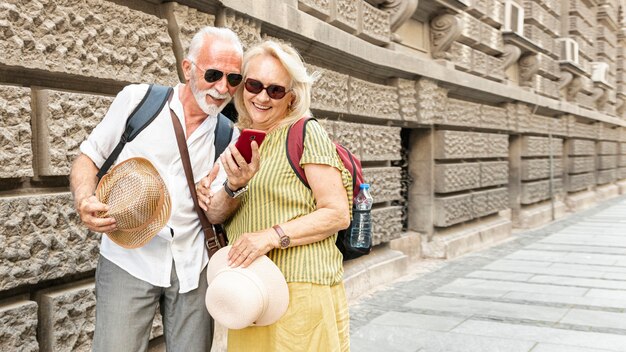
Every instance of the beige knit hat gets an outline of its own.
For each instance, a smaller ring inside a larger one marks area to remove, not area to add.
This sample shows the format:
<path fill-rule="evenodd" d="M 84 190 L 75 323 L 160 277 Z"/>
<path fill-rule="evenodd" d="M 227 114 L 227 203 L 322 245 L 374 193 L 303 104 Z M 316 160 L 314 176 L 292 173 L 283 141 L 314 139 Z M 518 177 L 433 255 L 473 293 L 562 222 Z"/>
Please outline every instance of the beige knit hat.
<path fill-rule="evenodd" d="M 231 246 L 226 246 L 217 251 L 210 259 L 207 271 L 208 286 L 205 303 L 210 314 L 217 322 L 230 329 L 241 329 L 252 325 L 261 326 L 271 325 L 281 318 L 286 311 L 289 303 L 289 293 L 287 284 L 283 275 L 279 268 L 265 255 L 258 258 L 246 268 L 238 267 L 233 269 L 227 264 L 228 256 Z"/>
<path fill-rule="evenodd" d="M 150 241 L 165 225 L 170 217 L 171 207 L 171 200 L 165 184 L 155 168 L 147 159 L 136 157 L 124 161 L 112 168 L 100 181 L 95 192 L 99 201 L 109 206 L 109 211 L 97 214 L 101 217 L 112 217 L 116 219 L 117 229 L 107 234 L 111 240 L 122 247 L 131 249 L 141 247 Z"/>

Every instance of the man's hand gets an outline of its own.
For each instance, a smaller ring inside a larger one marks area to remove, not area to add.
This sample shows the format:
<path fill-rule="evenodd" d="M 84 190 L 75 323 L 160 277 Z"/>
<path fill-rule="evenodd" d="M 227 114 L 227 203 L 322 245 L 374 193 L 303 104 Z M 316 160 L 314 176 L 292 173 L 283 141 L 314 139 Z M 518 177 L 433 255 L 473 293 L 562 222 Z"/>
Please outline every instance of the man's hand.
<path fill-rule="evenodd" d="M 200 180 L 196 188 L 196 191 L 199 205 L 205 212 L 208 211 L 212 199 L 214 195 L 210 188 L 211 185 L 217 176 L 219 172 L 219 164 L 215 163 L 212 169 L 209 174 Z"/>
<path fill-rule="evenodd" d="M 249 181 L 259 169 L 260 165 L 259 147 L 256 141 L 251 141 L 252 155 L 251 162 L 248 164 L 235 146 L 231 144 L 229 147 L 220 157 L 221 162 L 227 175 L 228 183 L 228 187 L 232 190 L 237 190 L 247 185 Z"/>
<path fill-rule="evenodd" d="M 89 230 L 96 232 L 102 232 L 107 233 L 112 231 L 117 228 L 116 220 L 111 217 L 106 217 L 102 218 L 97 216 L 98 213 L 108 211 L 108 206 L 98 200 L 96 196 L 92 195 L 76 201 L 77 206 L 77 210 L 82 221 Z"/>

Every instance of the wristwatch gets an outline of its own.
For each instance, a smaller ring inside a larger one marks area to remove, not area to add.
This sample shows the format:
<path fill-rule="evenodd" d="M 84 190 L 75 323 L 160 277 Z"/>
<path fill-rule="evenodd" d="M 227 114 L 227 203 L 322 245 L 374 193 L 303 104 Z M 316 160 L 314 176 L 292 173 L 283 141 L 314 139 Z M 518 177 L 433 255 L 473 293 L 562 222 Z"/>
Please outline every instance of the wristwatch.
<path fill-rule="evenodd" d="M 282 228 L 278 225 L 274 225 L 273 228 L 279 236 L 280 237 L 279 241 L 281 249 L 285 249 L 289 247 L 290 243 L 290 237 L 285 234 Z"/>
<path fill-rule="evenodd" d="M 228 180 L 226 180 L 223 185 L 225 191 L 229 197 L 233 198 L 237 198 L 243 195 L 248 189 L 248 185 L 247 185 L 236 190 L 231 190 L 228 186 Z"/>

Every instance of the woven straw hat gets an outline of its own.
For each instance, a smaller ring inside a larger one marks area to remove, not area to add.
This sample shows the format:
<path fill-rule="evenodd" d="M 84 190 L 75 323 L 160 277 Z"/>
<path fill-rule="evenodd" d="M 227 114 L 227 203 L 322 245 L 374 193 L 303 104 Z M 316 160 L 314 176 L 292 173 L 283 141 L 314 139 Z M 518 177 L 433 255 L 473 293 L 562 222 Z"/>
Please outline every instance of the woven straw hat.
<path fill-rule="evenodd" d="M 126 160 L 112 168 L 101 180 L 97 187 L 95 194 L 99 201 L 109 206 L 109 211 L 100 213 L 100 217 L 112 217 L 116 219 L 117 229 L 107 234 L 112 241 L 125 248 L 137 248 L 146 244 L 164 227 L 170 216 L 171 208 L 171 200 L 165 184 L 155 168 L 147 159 L 137 157 Z"/>
<path fill-rule="evenodd" d="M 265 255 L 258 258 L 246 268 L 239 267 L 231 268 L 227 263 L 231 246 L 226 246 L 217 251 L 210 259 L 207 271 L 208 286 L 205 303 L 209 312 L 214 319 L 224 326 L 230 329 L 241 329 L 252 325 L 263 326 L 274 324 L 286 312 L 289 302 L 289 293 L 286 281 L 280 269 Z"/>

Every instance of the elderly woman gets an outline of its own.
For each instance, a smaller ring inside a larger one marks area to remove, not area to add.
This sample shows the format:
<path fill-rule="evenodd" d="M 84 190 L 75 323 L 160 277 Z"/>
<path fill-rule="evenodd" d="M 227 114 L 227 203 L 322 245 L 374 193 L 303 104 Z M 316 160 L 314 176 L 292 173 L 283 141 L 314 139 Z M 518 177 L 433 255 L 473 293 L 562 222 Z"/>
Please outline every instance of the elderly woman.
<path fill-rule="evenodd" d="M 349 351 L 349 316 L 343 281 L 343 258 L 335 244 L 337 231 L 348 226 L 350 219 L 349 200 L 350 176 L 339 159 L 334 146 L 324 129 L 315 121 L 308 123 L 301 162 L 310 185 L 310 189 L 303 184 L 292 170 L 285 152 L 287 133 L 291 124 L 309 113 L 311 86 L 314 78 L 309 75 L 298 53 L 290 46 L 272 41 L 265 41 L 249 50 L 245 56 L 243 69 L 244 85 L 235 93 L 235 105 L 239 113 L 238 127 L 262 130 L 268 134 L 259 149 L 261 164 L 259 171 L 249 182 L 247 192 L 243 195 L 239 209 L 227 224 L 229 242 L 233 245 L 229 255 L 230 266 L 248 266 L 257 257 L 267 254 L 282 271 L 288 284 L 290 297 L 288 310 L 278 322 L 269 326 L 253 326 L 240 330 L 229 330 L 228 351 Z M 233 169 L 237 167 L 227 150 L 221 160 L 225 169 Z"/>

